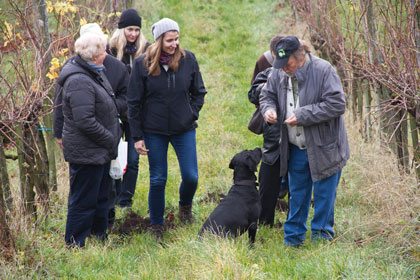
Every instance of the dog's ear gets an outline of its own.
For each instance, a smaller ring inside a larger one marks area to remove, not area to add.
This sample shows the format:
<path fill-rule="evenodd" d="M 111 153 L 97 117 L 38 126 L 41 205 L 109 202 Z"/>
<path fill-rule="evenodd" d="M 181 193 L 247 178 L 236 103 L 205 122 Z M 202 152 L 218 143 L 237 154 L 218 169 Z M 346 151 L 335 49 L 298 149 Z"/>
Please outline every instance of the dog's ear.
<path fill-rule="evenodd" d="M 262 157 L 262 152 L 260 148 L 258 147 L 257 147 L 248 154 L 246 160 L 246 164 L 249 169 L 254 172 L 258 171 L 257 170 L 257 167 Z"/>
<path fill-rule="evenodd" d="M 229 166 L 230 169 L 234 169 L 236 162 L 236 156 L 234 156 L 231 160 Z"/>

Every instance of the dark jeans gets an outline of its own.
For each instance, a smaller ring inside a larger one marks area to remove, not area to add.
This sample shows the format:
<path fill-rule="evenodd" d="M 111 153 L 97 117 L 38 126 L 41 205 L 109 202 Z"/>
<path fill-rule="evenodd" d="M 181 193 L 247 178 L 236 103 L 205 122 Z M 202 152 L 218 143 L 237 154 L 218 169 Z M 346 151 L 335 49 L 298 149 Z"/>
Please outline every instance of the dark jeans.
<path fill-rule="evenodd" d="M 284 197 L 288 193 L 288 188 L 287 181 L 282 179 L 280 176 L 280 158 L 272 165 L 261 162 L 259 173 L 259 191 L 262 209 L 259 221 L 261 224 L 272 225 L 274 224 L 275 210 L 278 198 L 280 193 L 280 197 Z"/>
<path fill-rule="evenodd" d="M 148 157 L 150 177 L 149 202 L 149 207 L 151 224 L 163 224 L 163 220 L 165 204 L 165 189 L 167 178 L 167 154 L 169 142 L 173 147 L 177 156 L 180 168 L 182 180 L 180 184 L 179 191 L 180 197 L 179 204 L 184 206 L 191 205 L 198 183 L 198 172 L 196 146 L 196 136 L 195 129 L 181 134 L 169 136 L 149 133 L 144 133 L 144 137 L 146 148 L 149 149 Z"/>
<path fill-rule="evenodd" d="M 117 204 L 122 207 L 128 207 L 132 206 L 133 201 L 132 200 L 135 191 L 138 173 L 138 168 L 139 156 L 134 147 L 134 141 L 131 136 L 131 132 L 129 126 L 127 122 L 123 122 L 123 129 L 128 146 L 127 155 L 127 168 L 122 180 L 114 180 L 111 188 L 110 195 L 109 225 L 113 225 L 115 220 L 115 205 Z"/>
<path fill-rule="evenodd" d="M 99 237 L 104 237 L 108 225 L 109 193 L 110 187 L 112 180 L 109 174 L 110 163 L 99 165 L 88 165 L 74 164 L 70 163 L 70 190 L 68 202 L 68 212 L 66 224 L 65 241 L 67 245 L 84 247 L 85 240 L 91 233 Z"/>
<path fill-rule="evenodd" d="M 116 180 L 116 188 L 118 196 L 118 205 L 122 207 L 132 206 L 132 198 L 135 192 L 136 185 L 138 174 L 138 169 L 139 155 L 136 151 L 134 147 L 134 141 L 131 136 L 131 132 L 129 126 L 127 122 L 123 122 L 123 129 L 125 134 L 125 138 L 128 144 L 127 159 L 127 169 L 123 177 L 123 180 Z"/>

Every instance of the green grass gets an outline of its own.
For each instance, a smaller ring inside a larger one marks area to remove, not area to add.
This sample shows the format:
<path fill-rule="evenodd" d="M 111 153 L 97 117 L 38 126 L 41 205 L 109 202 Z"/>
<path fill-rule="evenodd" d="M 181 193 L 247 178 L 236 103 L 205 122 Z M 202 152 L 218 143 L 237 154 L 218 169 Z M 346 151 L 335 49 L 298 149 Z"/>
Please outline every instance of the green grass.
<path fill-rule="evenodd" d="M 19 233 L 16 248 L 18 252 L 14 260 L 7 264 L 0 262 L 0 279 L 238 279 L 415 279 L 419 274 L 419 264 L 420 248 L 408 251 L 391 242 L 384 236 L 371 231 L 366 227 L 372 207 L 366 202 L 361 191 L 366 180 L 360 177 L 354 163 L 344 169 L 337 199 L 336 216 L 336 241 L 329 243 L 311 243 L 309 234 L 304 246 L 298 249 L 283 246 L 283 230 L 278 228 L 260 227 L 254 249 L 249 248 L 246 234 L 234 240 L 205 236 L 202 241 L 196 236 L 203 223 L 217 203 L 197 203 L 210 192 L 226 193 L 231 185 L 232 172 L 228 167 L 230 159 L 238 151 L 261 145 L 262 139 L 247 130 L 247 123 L 254 109 L 247 99 L 247 93 L 256 59 L 268 48 L 270 37 L 281 32 L 289 34 L 289 30 L 281 30 L 278 23 L 285 22 L 291 15 L 290 7 L 276 8 L 277 1 L 232 1 L 174 1 L 157 1 L 147 0 L 138 5 L 138 9 L 143 18 L 143 31 L 148 39 L 152 39 L 150 32 L 151 25 L 162 17 L 170 17 L 179 23 L 181 31 L 180 42 L 184 48 L 196 54 L 208 93 L 200 117 L 197 132 L 197 143 L 200 181 L 193 208 L 196 221 L 192 224 L 166 232 L 163 241 L 165 246 L 158 245 L 148 233 L 138 234 L 125 238 L 112 234 L 105 245 L 91 239 L 84 250 L 69 251 L 64 248 L 64 233 L 66 214 L 67 181 L 63 181 L 49 217 L 35 229 L 25 229 L 18 221 L 14 221 L 13 228 Z M 147 158 L 141 156 L 138 182 L 133 209 L 143 216 L 147 216 L 148 172 Z M 178 205 L 179 169 L 174 152 L 170 148 L 168 181 L 166 189 L 166 207 L 176 209 Z M 277 219 L 285 221 L 285 213 L 279 213 Z M 59 170 L 64 177 L 66 170 Z M 116 215 L 121 216 L 119 209 Z M 357 243 L 358 238 L 364 241 Z"/>

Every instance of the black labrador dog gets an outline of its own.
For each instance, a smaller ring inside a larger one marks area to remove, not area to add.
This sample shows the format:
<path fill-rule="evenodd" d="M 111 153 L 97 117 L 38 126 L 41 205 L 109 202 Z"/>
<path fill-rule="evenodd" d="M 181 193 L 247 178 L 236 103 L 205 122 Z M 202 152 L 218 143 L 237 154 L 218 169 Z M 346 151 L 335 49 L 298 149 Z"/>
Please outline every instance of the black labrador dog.
<path fill-rule="evenodd" d="M 256 187 L 257 185 L 255 173 L 258 165 L 261 160 L 262 154 L 260 147 L 253 150 L 245 150 L 235 155 L 229 164 L 229 168 L 234 169 L 234 183 L 228 194 L 213 211 L 203 225 L 199 233 L 200 237 L 206 230 L 214 234 L 226 237 L 231 236 L 235 237 L 242 234 L 248 230 L 249 239 L 252 246 L 255 241 L 257 226 L 257 222 L 261 212 L 261 208 L 259 194 Z"/>

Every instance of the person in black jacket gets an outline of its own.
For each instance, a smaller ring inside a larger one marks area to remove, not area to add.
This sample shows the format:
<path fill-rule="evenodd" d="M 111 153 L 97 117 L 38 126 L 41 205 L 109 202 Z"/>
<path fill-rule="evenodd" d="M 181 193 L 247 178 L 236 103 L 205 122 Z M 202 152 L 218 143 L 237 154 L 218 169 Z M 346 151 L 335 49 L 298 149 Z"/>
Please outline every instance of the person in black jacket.
<path fill-rule="evenodd" d="M 125 9 L 121 15 L 118 24 L 118 28 L 113 34 L 110 40 L 110 48 L 109 53 L 125 64 L 130 74 L 135 59 L 145 52 L 145 51 L 150 44 L 141 32 L 141 24 L 142 20 L 135 9 Z M 115 180 L 115 189 L 117 198 L 114 204 L 116 203 L 121 207 L 131 207 L 133 202 L 132 199 L 134 195 L 137 181 L 138 171 L 139 156 L 134 147 L 134 141 L 132 138 L 127 118 L 122 118 L 123 130 L 127 144 L 127 168 L 122 180 Z M 115 210 L 111 209 L 110 214 L 115 212 Z"/>
<path fill-rule="evenodd" d="M 279 124 L 269 125 L 264 121 L 263 130 L 263 152 L 262 161 L 259 170 L 259 191 L 262 209 L 259 219 L 259 223 L 272 226 L 274 225 L 275 209 L 278 198 L 284 198 L 288 191 L 287 178 L 280 177 L 280 169 L 279 165 L 280 149 L 279 143 L 280 137 L 280 128 Z M 257 107 L 259 106 L 259 97 L 262 89 L 271 73 L 272 69 L 271 65 L 274 59 L 266 61 L 267 51 L 257 60 L 252 80 L 252 84 L 248 94 L 249 101 Z M 271 39 L 269 55 L 275 57 L 274 53 L 276 44 L 285 36 L 277 35 Z M 262 71 L 256 74 L 255 72 L 257 69 Z"/>
<path fill-rule="evenodd" d="M 152 26 L 152 32 L 155 42 L 147 49 L 145 54 L 139 57 L 135 62 L 130 78 L 128 90 L 128 114 L 130 127 L 135 141 L 135 148 L 139 154 L 148 155 L 150 176 L 149 205 L 152 232 L 158 240 L 163 236 L 163 219 L 165 204 L 165 188 L 167 177 L 167 153 L 169 142 L 175 150 L 180 167 L 182 179 L 179 190 L 180 194 L 178 218 L 184 223 L 193 220 L 191 209 L 193 198 L 197 188 L 198 176 L 196 145 L 196 129 L 200 111 L 203 105 L 206 92 L 197 61 L 193 53 L 182 49 L 179 44 L 179 28 L 176 22 L 165 17 Z"/>
<path fill-rule="evenodd" d="M 117 156 L 117 149 L 120 133 L 117 105 L 114 93 L 103 71 L 103 63 L 107 55 L 106 52 L 107 36 L 89 32 L 81 36 L 75 43 L 75 51 L 77 55 L 66 63 L 59 76 L 58 83 L 62 88 L 62 111 L 64 119 L 62 130 L 62 142 L 64 158 L 69 162 L 70 176 L 70 187 L 65 237 L 66 244 L 70 247 L 78 246 L 83 248 L 86 238 L 90 235 L 94 235 L 102 239 L 106 237 L 106 231 L 108 223 L 108 197 L 111 183 L 111 179 L 109 175 L 110 161 Z"/>
<path fill-rule="evenodd" d="M 115 99 L 120 119 L 127 121 L 127 103 L 126 99 L 129 76 L 128 71 L 122 62 L 110 55 L 107 55 L 103 63 L 104 67 L 103 72 L 110 84 L 115 95 Z M 62 146 L 62 132 L 64 120 L 62 109 L 62 87 L 58 83 L 55 90 L 54 107 L 54 135 L 61 148 Z M 116 183 L 114 181 L 111 185 L 110 196 L 109 194 L 110 204 L 109 216 L 108 220 L 109 224 L 108 227 L 112 229 L 115 219 L 115 203 L 117 199 Z M 104 35 L 100 27 L 97 23 L 89 23 L 82 26 L 80 30 L 80 35 L 93 32 L 100 35 Z M 73 61 L 77 56 L 73 56 L 65 62 L 64 66 L 69 62 Z M 133 146 L 134 153 L 137 154 Z M 136 173 L 136 179 L 137 177 L 137 171 Z M 138 156 L 137 161 L 138 163 Z"/>
<path fill-rule="evenodd" d="M 103 63 L 103 71 L 112 88 L 115 95 L 115 100 L 117 104 L 118 111 L 120 118 L 127 119 L 127 102 L 126 98 L 127 94 L 127 89 L 129 78 L 128 72 L 123 63 L 117 59 L 110 55 L 107 55 Z M 54 107 L 54 127 L 53 131 L 59 145 L 62 147 L 62 135 L 64 120 L 62 109 L 62 86 L 58 83 L 55 88 Z M 80 32 L 80 36 L 86 33 L 96 33 L 100 35 L 104 35 L 100 27 L 97 23 L 89 23 L 82 26 Z M 73 56 L 66 61 L 64 65 L 74 60 L 78 56 Z"/>

